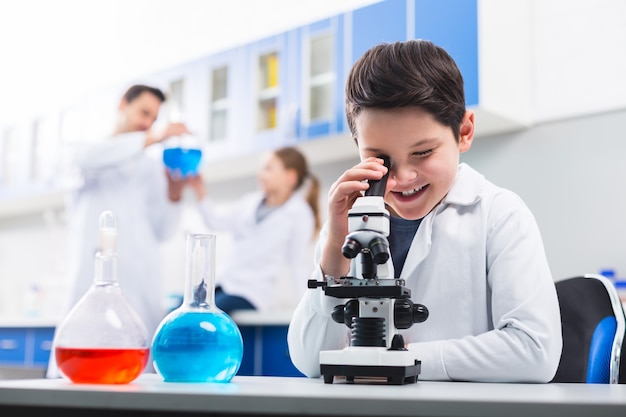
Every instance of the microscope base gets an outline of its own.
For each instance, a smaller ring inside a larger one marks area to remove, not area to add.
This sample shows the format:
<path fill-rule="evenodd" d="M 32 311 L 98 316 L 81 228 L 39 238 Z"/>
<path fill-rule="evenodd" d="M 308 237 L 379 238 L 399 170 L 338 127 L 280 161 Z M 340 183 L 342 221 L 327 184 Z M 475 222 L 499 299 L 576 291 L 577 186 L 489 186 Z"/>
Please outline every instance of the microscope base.
<path fill-rule="evenodd" d="M 387 384 L 398 385 L 416 383 L 421 369 L 421 361 L 415 359 L 412 353 L 408 351 L 396 351 L 373 347 L 349 347 L 339 351 L 320 351 L 320 369 L 326 384 L 332 383 L 335 376 L 344 376 L 347 382 L 354 382 L 354 378 L 386 378 Z"/>
<path fill-rule="evenodd" d="M 359 377 L 364 378 L 386 378 L 387 383 L 393 385 L 400 385 L 412 383 L 417 383 L 421 363 L 417 360 L 415 365 L 403 367 L 377 366 L 336 365 L 321 365 L 321 374 L 323 375 L 325 384 L 332 384 L 335 376 L 344 376 L 347 382 L 354 382 L 355 378 Z"/>

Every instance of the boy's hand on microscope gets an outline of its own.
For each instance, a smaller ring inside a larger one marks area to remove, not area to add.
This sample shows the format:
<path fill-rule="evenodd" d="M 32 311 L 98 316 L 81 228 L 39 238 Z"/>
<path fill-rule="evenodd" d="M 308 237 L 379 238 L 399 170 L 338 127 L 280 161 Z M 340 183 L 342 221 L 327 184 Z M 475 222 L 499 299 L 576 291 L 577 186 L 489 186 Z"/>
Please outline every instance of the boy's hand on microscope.
<path fill-rule="evenodd" d="M 343 240 L 348 232 L 348 212 L 352 207 L 356 199 L 362 196 L 362 193 L 370 187 L 366 180 L 379 180 L 387 173 L 387 169 L 383 164 L 383 160 L 379 158 L 369 157 L 353 167 L 345 171 L 334 184 L 330 187 L 328 200 L 329 208 L 328 214 L 329 232 L 335 234 Z"/>
<path fill-rule="evenodd" d="M 321 265 L 324 273 L 334 276 L 340 276 L 346 273 L 350 262 L 343 257 L 341 249 L 348 231 L 348 213 L 357 198 L 362 196 L 363 192 L 368 189 L 369 185 L 365 180 L 380 180 L 387 171 L 381 158 L 370 157 L 344 172 L 330 188 L 328 198 L 328 222 L 327 226 L 328 236 L 322 255 Z"/>

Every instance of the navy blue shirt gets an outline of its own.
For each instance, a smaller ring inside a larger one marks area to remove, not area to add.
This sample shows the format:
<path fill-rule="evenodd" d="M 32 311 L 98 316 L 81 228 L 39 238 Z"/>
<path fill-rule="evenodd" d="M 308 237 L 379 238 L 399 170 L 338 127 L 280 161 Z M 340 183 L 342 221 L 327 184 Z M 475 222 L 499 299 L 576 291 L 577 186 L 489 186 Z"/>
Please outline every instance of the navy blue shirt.
<path fill-rule="evenodd" d="M 391 255 L 395 273 L 395 278 L 399 277 L 405 262 L 410 246 L 422 220 L 423 219 L 413 220 L 408 220 L 398 217 L 390 216 L 390 234 L 388 238 Z"/>

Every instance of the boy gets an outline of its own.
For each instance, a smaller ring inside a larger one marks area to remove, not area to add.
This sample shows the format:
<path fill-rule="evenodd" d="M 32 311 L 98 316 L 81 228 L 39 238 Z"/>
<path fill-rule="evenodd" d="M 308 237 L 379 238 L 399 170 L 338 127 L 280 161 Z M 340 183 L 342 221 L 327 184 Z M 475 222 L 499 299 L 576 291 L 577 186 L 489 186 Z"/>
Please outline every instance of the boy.
<path fill-rule="evenodd" d="M 346 88 L 346 111 L 351 133 L 358 147 L 362 162 L 347 170 L 330 188 L 328 219 L 319 241 L 315 256 L 319 265 L 312 278 L 321 281 L 325 276 L 342 277 L 349 272 L 349 260 L 342 255 L 341 248 L 348 232 L 348 211 L 356 200 L 369 186 L 365 180 L 379 180 L 387 171 L 378 155 L 389 156 L 391 164 L 384 198 L 391 216 L 390 248 L 396 277 L 404 279 L 414 301 L 426 306 L 430 311 L 429 319 L 402 332 L 407 347 L 421 362 L 420 379 L 496 382 L 549 382 L 554 375 L 559 362 L 562 344 L 558 301 L 539 231 L 533 216 L 518 196 L 489 182 L 466 164 L 459 164 L 459 154 L 470 149 L 474 133 L 474 113 L 466 109 L 462 77 L 454 61 L 443 49 L 423 39 L 374 46 L 356 62 L 348 78 Z M 322 290 L 308 290 L 293 315 L 288 336 L 291 358 L 298 369 L 309 377 L 319 376 L 319 351 L 343 349 L 349 342 L 349 329 L 330 318 L 333 307 L 345 301 L 324 295 Z"/>

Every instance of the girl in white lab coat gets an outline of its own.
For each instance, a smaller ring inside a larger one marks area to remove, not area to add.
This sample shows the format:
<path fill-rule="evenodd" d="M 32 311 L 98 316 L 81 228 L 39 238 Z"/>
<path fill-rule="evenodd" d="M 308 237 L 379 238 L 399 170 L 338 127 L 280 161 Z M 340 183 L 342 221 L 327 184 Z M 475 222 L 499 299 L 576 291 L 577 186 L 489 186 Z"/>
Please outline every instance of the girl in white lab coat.
<path fill-rule="evenodd" d="M 216 306 L 229 314 L 234 310 L 250 309 L 265 310 L 276 307 L 279 291 L 290 290 L 279 287 L 280 279 L 285 273 L 289 275 L 292 284 L 291 297 L 297 302 L 306 289 L 306 283 L 312 267 L 311 247 L 320 224 L 318 205 L 319 181 L 309 171 L 307 161 L 303 154 L 293 147 L 285 147 L 271 152 L 267 157 L 258 175 L 260 190 L 242 197 L 228 213 L 219 213 L 207 196 L 200 176 L 192 183 L 199 200 L 200 212 L 208 228 L 214 231 L 227 231 L 233 234 L 231 257 L 219 269 L 216 279 Z M 303 188 L 308 188 L 305 196 Z"/>

